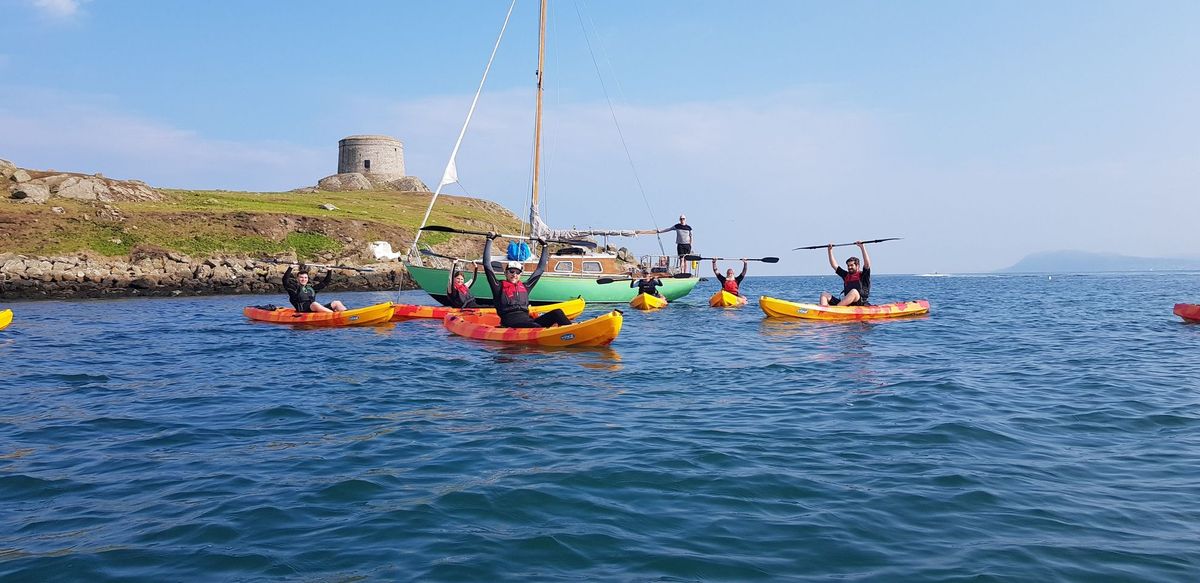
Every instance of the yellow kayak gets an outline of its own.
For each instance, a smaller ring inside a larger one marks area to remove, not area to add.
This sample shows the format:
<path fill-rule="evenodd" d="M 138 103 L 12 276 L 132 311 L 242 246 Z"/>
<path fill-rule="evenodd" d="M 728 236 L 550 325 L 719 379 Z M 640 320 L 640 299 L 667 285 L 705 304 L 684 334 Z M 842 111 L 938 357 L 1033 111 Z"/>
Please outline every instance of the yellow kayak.
<path fill-rule="evenodd" d="M 871 306 L 822 306 L 815 304 L 796 303 L 770 297 L 762 296 L 759 301 L 761 309 L 769 317 L 785 317 L 816 320 L 836 321 L 893 318 L 926 314 L 930 309 L 929 303 L 926 299 Z"/>
<path fill-rule="evenodd" d="M 8 326 L 12 322 L 13 318 L 13 314 L 10 308 L 0 311 L 0 330 L 2 330 Z"/>
<path fill-rule="evenodd" d="M 565 326 L 558 326 L 546 328 L 508 328 L 499 326 L 500 320 L 496 314 L 477 314 L 467 312 L 447 315 L 443 322 L 444 327 L 454 334 L 475 339 L 553 347 L 576 346 L 606 346 L 618 337 L 623 321 L 622 314 L 618 309 L 612 312 L 584 321 Z"/>
<path fill-rule="evenodd" d="M 395 304 L 392 321 L 399 321 L 422 318 L 444 319 L 446 315 L 467 312 L 491 314 L 495 314 L 495 308 L 483 308 L 461 309 L 439 306 Z M 583 312 L 586 306 L 585 300 L 581 297 L 570 300 L 552 304 L 530 307 L 530 315 L 535 318 L 556 309 L 561 309 L 567 318 L 573 320 Z"/>
<path fill-rule="evenodd" d="M 720 289 L 717 293 L 710 297 L 709 303 L 711 307 L 729 308 L 730 307 L 739 307 L 747 303 L 747 298 L 733 294 Z"/>
<path fill-rule="evenodd" d="M 650 294 L 642 293 L 634 297 L 630 302 L 630 306 L 635 309 L 648 311 L 663 308 L 667 306 L 668 302 L 665 298 L 661 298 Z"/>

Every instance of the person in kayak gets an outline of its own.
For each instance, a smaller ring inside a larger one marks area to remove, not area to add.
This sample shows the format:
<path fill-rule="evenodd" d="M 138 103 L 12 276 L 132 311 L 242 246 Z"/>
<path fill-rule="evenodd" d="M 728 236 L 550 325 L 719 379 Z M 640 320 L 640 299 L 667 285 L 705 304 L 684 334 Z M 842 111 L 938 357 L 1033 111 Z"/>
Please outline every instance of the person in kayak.
<path fill-rule="evenodd" d="M 501 327 L 522 328 L 536 328 L 557 325 L 564 326 L 572 323 L 561 309 L 555 309 L 534 319 L 529 315 L 529 293 L 539 281 L 547 266 L 549 255 L 545 242 L 541 241 L 540 257 L 538 266 L 525 282 L 520 282 L 524 264 L 518 261 L 507 261 L 504 281 L 497 280 L 491 261 L 491 250 L 492 242 L 498 235 L 494 232 L 489 232 L 483 251 L 483 264 L 484 272 L 492 292 L 493 302 L 501 321 Z"/>
<path fill-rule="evenodd" d="M 748 268 L 748 261 L 742 258 L 743 268 L 740 274 L 735 277 L 733 268 L 729 268 L 724 276 L 720 274 L 717 268 L 717 260 L 713 258 L 712 263 L 713 274 L 714 273 L 721 285 L 723 290 L 734 295 L 738 296 L 743 304 L 747 302 L 747 298 L 740 293 L 740 285 L 746 275 Z"/>
<path fill-rule="evenodd" d="M 843 289 L 841 298 L 834 297 L 830 292 L 822 292 L 820 300 L 820 306 L 862 306 L 869 305 L 868 300 L 870 290 L 871 266 L 870 259 L 864 244 L 860 241 L 856 241 L 855 245 L 859 247 L 863 257 L 861 267 L 857 257 L 850 257 L 846 262 L 846 269 L 841 268 L 835 259 L 833 249 L 834 245 L 830 243 L 827 248 L 829 264 L 843 281 Z"/>
<path fill-rule="evenodd" d="M 656 289 L 663 285 L 660 279 L 656 277 L 651 277 L 649 270 L 644 267 L 641 271 L 641 277 L 630 282 L 630 288 L 636 287 L 639 294 L 648 294 L 660 298 L 665 297 Z"/>
<path fill-rule="evenodd" d="M 464 275 L 458 268 L 457 260 L 452 266 L 451 277 L 448 283 L 447 290 L 447 301 L 451 307 L 463 309 L 468 308 L 475 308 L 479 307 L 475 299 L 469 289 L 477 278 L 479 269 L 479 264 L 475 262 L 471 282 L 466 282 Z"/>
<path fill-rule="evenodd" d="M 299 274 L 294 276 L 292 266 L 289 266 L 283 276 L 282 283 L 285 290 L 289 296 L 289 300 L 297 312 L 340 312 L 348 309 L 341 301 L 333 300 L 327 307 L 316 301 L 316 292 L 321 291 L 332 281 L 332 271 L 327 272 L 323 280 L 316 284 L 310 284 L 309 275 L 305 266 L 301 265 Z"/>

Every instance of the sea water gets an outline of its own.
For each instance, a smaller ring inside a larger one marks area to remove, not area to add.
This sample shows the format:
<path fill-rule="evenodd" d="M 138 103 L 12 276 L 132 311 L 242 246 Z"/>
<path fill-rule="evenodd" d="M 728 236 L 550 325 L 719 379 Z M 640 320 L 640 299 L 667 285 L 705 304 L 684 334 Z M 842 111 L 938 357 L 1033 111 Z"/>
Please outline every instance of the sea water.
<path fill-rule="evenodd" d="M 1200 328 L 1171 316 L 1172 301 L 1200 301 L 1200 274 L 1157 274 L 945 277 L 875 276 L 874 302 L 928 298 L 933 308 L 929 317 L 870 323 L 823 323 L 766 319 L 756 305 L 758 294 L 805 302 L 838 285 L 835 277 L 747 278 L 750 306 L 724 310 L 707 307 L 713 280 L 658 313 L 627 310 L 621 336 L 607 349 L 541 350 L 449 336 L 438 321 L 413 321 L 371 328 L 301 329 L 246 321 L 240 307 L 285 299 L 268 296 L 13 303 L 17 319 L 0 337 L 0 579 L 38 581 L 316 580 L 523 581 L 553 580 L 1126 581 L 1200 581 Z M 421 292 L 324 294 L 357 306 L 388 300 L 428 302 Z"/>

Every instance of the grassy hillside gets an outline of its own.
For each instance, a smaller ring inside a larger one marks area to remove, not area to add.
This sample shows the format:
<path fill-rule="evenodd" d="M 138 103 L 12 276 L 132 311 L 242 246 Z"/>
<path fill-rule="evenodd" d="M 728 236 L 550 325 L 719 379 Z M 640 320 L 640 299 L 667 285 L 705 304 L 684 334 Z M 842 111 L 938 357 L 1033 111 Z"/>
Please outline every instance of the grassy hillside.
<path fill-rule="evenodd" d="M 432 195 L 386 191 L 298 193 L 262 193 L 160 189 L 167 197 L 159 202 L 84 203 L 56 198 L 45 205 L 22 204 L 10 201 L 0 202 L 0 251 L 42 256 L 86 251 L 108 256 L 126 256 L 137 246 L 152 246 L 200 257 L 231 254 L 264 255 L 295 252 L 301 259 L 362 253 L 368 241 L 385 240 L 398 249 L 409 244 Z M 501 206 L 484 200 L 441 195 L 429 223 L 481 230 L 518 231 L 520 220 Z M 482 244 L 478 238 L 429 233 L 421 241 L 445 250 L 461 247 L 465 255 Z M 330 212 L 319 207 L 327 203 L 339 208 Z"/>

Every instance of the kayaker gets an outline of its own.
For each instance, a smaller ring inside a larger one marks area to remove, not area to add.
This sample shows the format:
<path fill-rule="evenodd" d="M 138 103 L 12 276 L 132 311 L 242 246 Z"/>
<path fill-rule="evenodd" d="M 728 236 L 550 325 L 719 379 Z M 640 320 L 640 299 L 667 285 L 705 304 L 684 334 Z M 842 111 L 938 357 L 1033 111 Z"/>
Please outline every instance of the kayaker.
<path fill-rule="evenodd" d="M 549 255 L 544 241 L 541 242 L 540 257 L 538 266 L 525 282 L 520 282 L 524 264 L 518 261 L 507 261 L 504 281 L 497 280 L 491 261 L 491 250 L 492 242 L 498 235 L 494 232 L 489 232 L 484 246 L 482 259 L 484 272 L 492 292 L 493 302 L 501 321 L 501 327 L 522 328 L 549 327 L 555 325 L 565 326 L 572 323 L 561 309 L 555 309 L 534 319 L 529 315 L 529 293 L 539 281 L 547 266 Z"/>
<path fill-rule="evenodd" d="M 332 281 L 332 271 L 327 272 L 323 280 L 316 284 L 310 284 L 307 268 L 302 266 L 298 275 L 293 275 L 293 269 L 290 265 L 283 275 L 282 284 L 289 296 L 289 300 L 297 312 L 339 312 L 348 309 L 342 302 L 335 300 L 327 307 L 316 301 L 316 292 L 321 291 Z"/>
<path fill-rule="evenodd" d="M 740 293 L 740 283 L 743 281 L 748 269 L 748 261 L 742 258 L 743 268 L 740 274 L 735 277 L 733 268 L 729 268 L 724 276 L 720 274 L 717 268 L 717 260 L 713 258 L 712 263 L 713 274 L 714 273 L 721 285 L 723 290 L 739 297 L 744 302 L 748 300 Z"/>
<path fill-rule="evenodd" d="M 856 241 L 855 245 L 859 247 L 863 257 L 861 267 L 858 257 L 851 257 L 847 260 L 845 269 L 839 266 L 833 252 L 834 244 L 830 243 L 827 248 L 829 264 L 843 281 L 843 289 L 841 298 L 834 297 L 830 292 L 822 292 L 820 300 L 820 306 L 862 306 L 869 305 L 868 300 L 870 290 L 871 264 L 865 245 L 860 241 Z"/>
<path fill-rule="evenodd" d="M 452 266 L 451 278 L 448 283 L 447 290 L 447 300 L 450 306 L 456 308 L 474 308 L 479 307 L 475 299 L 469 289 L 477 278 L 479 269 L 479 264 L 475 262 L 471 282 L 466 282 L 463 273 L 458 269 L 459 265 L 456 260 Z"/>
<path fill-rule="evenodd" d="M 630 288 L 636 287 L 639 294 L 647 294 L 661 298 L 665 297 L 656 289 L 663 285 L 660 279 L 656 277 L 651 277 L 649 270 L 644 267 L 641 271 L 641 278 L 630 281 Z"/>

